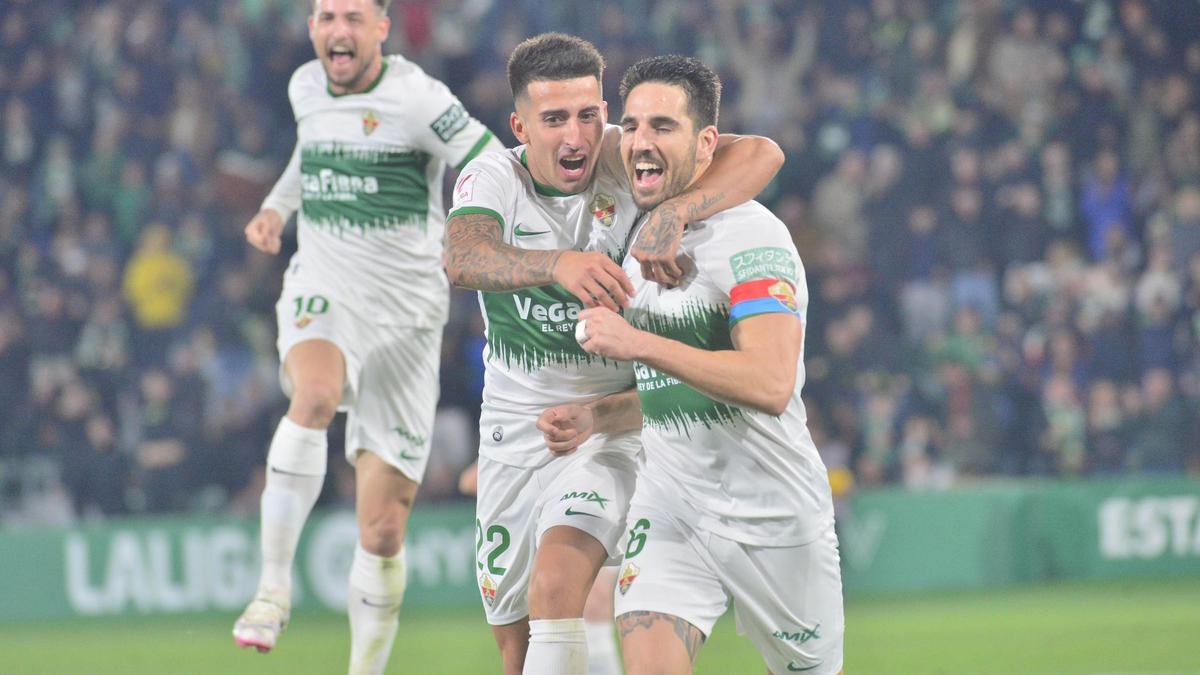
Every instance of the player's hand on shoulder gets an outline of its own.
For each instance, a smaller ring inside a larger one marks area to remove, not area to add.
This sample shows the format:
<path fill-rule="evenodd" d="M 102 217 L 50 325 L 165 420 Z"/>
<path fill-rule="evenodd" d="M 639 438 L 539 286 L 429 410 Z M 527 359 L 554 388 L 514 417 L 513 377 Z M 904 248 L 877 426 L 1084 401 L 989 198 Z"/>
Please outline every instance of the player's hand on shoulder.
<path fill-rule="evenodd" d="M 590 408 L 575 404 L 568 404 L 549 408 L 542 412 L 537 421 L 537 427 L 543 434 L 548 448 L 553 455 L 560 456 L 570 454 L 587 440 L 594 432 L 594 417 Z"/>
<path fill-rule="evenodd" d="M 272 209 L 263 209 L 253 217 L 244 229 L 245 235 L 248 243 L 258 250 L 270 254 L 277 254 L 281 249 L 282 240 L 281 239 L 284 223 L 279 213 Z"/>
<path fill-rule="evenodd" d="M 628 304 L 628 297 L 634 294 L 632 283 L 622 268 L 604 254 L 596 252 L 565 251 L 557 260 L 552 271 L 552 276 L 555 281 L 577 297 L 588 307 L 602 306 L 617 312 Z"/>
<path fill-rule="evenodd" d="M 597 307 L 585 310 L 581 313 L 577 323 L 576 338 L 585 351 L 608 358 L 625 361 L 635 360 L 637 340 L 642 333 L 630 325 L 624 317 L 606 308 Z"/>
<path fill-rule="evenodd" d="M 677 286 L 684 275 L 684 270 L 678 259 L 679 247 L 686 222 L 681 218 L 677 208 L 668 200 L 650 212 L 629 253 L 640 263 L 643 278 L 670 288 Z"/>

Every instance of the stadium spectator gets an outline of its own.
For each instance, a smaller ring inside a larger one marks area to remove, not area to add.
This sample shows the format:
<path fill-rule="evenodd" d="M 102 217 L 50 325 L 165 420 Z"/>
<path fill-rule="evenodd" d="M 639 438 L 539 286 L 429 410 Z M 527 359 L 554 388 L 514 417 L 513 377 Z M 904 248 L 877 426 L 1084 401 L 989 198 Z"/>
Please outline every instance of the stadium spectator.
<path fill-rule="evenodd" d="M 162 364 L 175 329 L 184 322 L 193 290 L 193 272 L 186 259 L 171 250 L 172 234 L 166 225 L 156 223 L 146 227 L 140 236 L 139 245 L 126 266 L 123 281 L 124 297 L 131 308 L 137 331 L 135 337 L 137 358 L 144 364 Z"/>
<path fill-rule="evenodd" d="M 1137 471 L 1161 473 L 1181 471 L 1183 465 L 1189 433 L 1188 411 L 1176 393 L 1171 372 L 1161 368 L 1148 371 L 1143 375 L 1140 408 L 1132 411 L 1135 416 L 1130 444 L 1129 467 Z"/>

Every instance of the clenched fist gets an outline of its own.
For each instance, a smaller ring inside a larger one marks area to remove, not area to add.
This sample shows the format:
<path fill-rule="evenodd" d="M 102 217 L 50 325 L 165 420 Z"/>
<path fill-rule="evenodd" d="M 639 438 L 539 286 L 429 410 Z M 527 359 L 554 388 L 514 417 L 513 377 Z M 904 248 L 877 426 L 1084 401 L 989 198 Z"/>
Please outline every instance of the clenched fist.
<path fill-rule="evenodd" d="M 279 253 L 281 246 L 281 236 L 284 225 L 283 220 L 279 213 L 272 209 L 263 209 L 247 224 L 244 230 L 247 241 L 255 248 L 265 253 L 273 255 Z"/>
<path fill-rule="evenodd" d="M 548 449 L 555 455 L 563 455 L 570 454 L 587 440 L 593 433 L 595 420 L 590 408 L 575 404 L 569 404 L 552 407 L 542 412 L 537 421 L 537 428 L 543 432 Z"/>
<path fill-rule="evenodd" d="M 585 310 L 580 314 L 579 323 L 584 324 L 584 330 L 578 331 L 577 338 L 585 351 L 605 357 L 623 361 L 635 361 L 640 338 L 644 336 L 643 332 L 631 326 L 622 316 L 604 307 L 597 307 Z"/>

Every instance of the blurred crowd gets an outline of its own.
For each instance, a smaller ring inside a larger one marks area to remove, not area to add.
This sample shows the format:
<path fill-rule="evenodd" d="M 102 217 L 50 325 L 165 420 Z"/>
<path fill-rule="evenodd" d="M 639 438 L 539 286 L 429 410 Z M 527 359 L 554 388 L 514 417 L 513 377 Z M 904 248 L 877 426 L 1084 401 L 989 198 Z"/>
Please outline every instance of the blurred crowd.
<path fill-rule="evenodd" d="M 592 39 L 609 61 L 605 87 L 613 119 L 621 109 L 616 86 L 625 67 L 643 55 L 692 53 L 717 69 L 725 84 L 722 130 L 768 135 L 785 148 L 788 164 L 761 199 L 789 226 L 806 263 L 810 290 L 806 399 L 814 435 L 841 492 L 855 486 L 947 487 L 990 476 L 1077 476 L 1139 472 L 1200 473 L 1200 42 L 1196 2 L 944 0 L 708 1 L 394 0 L 388 52 L 403 53 L 446 82 L 472 112 L 510 144 L 506 54 L 525 36 L 551 29 Z M 58 522 L 117 513 L 254 511 L 267 444 L 285 404 L 279 388 L 273 308 L 294 234 L 280 257 L 261 255 L 244 244 L 242 228 L 282 169 L 296 137 L 285 87 L 294 68 L 313 57 L 304 22 L 309 3 L 290 0 L 11 0 L 0 7 L 0 512 L 4 522 Z M 482 374 L 482 326 L 472 294 L 455 290 L 445 340 L 438 428 L 423 500 L 453 496 L 456 473 L 473 459 Z M 345 462 L 333 461 L 326 501 L 350 500 L 353 481 Z"/>

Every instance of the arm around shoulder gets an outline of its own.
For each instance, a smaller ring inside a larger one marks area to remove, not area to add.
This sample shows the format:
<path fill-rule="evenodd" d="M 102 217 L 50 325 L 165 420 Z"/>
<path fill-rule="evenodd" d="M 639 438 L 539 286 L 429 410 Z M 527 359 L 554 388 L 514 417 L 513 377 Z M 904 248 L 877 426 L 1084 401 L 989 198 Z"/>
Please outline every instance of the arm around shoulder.
<path fill-rule="evenodd" d="M 777 143 L 764 136 L 723 134 L 719 137 L 711 166 L 689 190 L 675 198 L 684 200 L 677 206 L 686 209 L 686 223 L 710 217 L 721 211 L 753 199 L 767 186 L 784 164 L 785 155 Z"/>
<path fill-rule="evenodd" d="M 641 264 L 644 278 L 673 286 L 682 276 L 682 270 L 675 261 L 684 225 L 705 219 L 727 209 L 753 199 L 769 184 L 784 163 L 784 153 L 774 141 L 765 137 L 722 134 L 718 139 L 711 166 L 689 189 L 661 204 L 651 212 L 630 252 Z"/>

